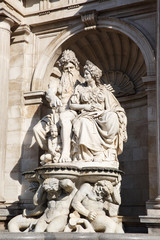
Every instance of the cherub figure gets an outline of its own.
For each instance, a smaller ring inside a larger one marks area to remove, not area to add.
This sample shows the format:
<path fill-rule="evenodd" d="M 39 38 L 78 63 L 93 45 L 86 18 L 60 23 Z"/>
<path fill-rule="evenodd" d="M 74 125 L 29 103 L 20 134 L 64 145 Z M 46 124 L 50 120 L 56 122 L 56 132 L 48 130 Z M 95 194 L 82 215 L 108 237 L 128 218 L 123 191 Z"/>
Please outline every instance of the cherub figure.
<path fill-rule="evenodd" d="M 53 163 L 51 162 L 57 163 L 59 158 L 60 158 L 61 150 L 61 142 L 59 133 L 58 128 L 56 124 L 51 124 L 49 127 L 49 132 L 48 132 L 46 137 L 48 144 L 48 151 L 40 157 L 41 162 L 41 165 L 43 165 L 47 163 Z"/>

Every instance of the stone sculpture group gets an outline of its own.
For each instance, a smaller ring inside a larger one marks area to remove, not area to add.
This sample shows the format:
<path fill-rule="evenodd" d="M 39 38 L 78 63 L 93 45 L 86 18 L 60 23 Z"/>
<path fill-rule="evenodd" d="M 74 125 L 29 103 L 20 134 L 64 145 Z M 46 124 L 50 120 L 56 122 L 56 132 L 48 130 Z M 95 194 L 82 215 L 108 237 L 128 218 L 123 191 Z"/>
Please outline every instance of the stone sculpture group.
<path fill-rule="evenodd" d="M 25 231 L 42 232 L 92 232 L 123 233 L 122 223 L 118 219 L 118 211 L 121 200 L 120 194 L 121 176 L 121 171 L 119 170 L 118 155 L 122 153 L 123 149 L 123 144 L 127 139 L 127 134 L 126 130 L 127 120 L 125 112 L 113 94 L 113 89 L 110 84 L 104 84 L 102 80 L 102 71 L 88 59 L 84 67 L 84 78 L 80 74 L 79 63 L 73 51 L 69 50 L 65 50 L 56 64 L 50 77 L 50 81 L 46 97 L 49 103 L 51 109 L 51 113 L 44 117 L 37 123 L 33 129 L 36 141 L 44 152 L 40 157 L 40 167 L 31 172 L 25 173 L 25 177 L 31 182 L 38 182 L 38 187 L 35 191 L 33 199 L 34 209 L 31 210 L 25 209 L 22 214 L 15 217 L 10 221 L 8 227 L 11 232 Z"/>

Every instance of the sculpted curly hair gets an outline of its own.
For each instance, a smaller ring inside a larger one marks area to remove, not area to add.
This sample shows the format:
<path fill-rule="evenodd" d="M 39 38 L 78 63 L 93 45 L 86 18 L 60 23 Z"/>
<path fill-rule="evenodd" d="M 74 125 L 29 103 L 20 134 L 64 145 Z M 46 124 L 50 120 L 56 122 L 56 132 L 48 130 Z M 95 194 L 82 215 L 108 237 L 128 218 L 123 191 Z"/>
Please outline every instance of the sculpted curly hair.
<path fill-rule="evenodd" d="M 79 69 L 79 62 L 77 58 L 76 57 L 75 53 L 71 50 L 68 49 L 63 52 L 61 57 L 59 61 L 58 60 L 59 67 L 62 67 L 66 64 L 70 62 L 75 65 L 75 67 L 78 71 Z"/>
<path fill-rule="evenodd" d="M 86 69 L 89 73 L 90 71 L 90 73 L 92 77 L 96 82 L 97 85 L 100 85 L 101 82 L 100 79 L 102 76 L 102 70 L 101 70 L 95 65 L 91 62 L 92 61 L 87 60 L 85 65 L 84 68 L 84 72 Z"/>

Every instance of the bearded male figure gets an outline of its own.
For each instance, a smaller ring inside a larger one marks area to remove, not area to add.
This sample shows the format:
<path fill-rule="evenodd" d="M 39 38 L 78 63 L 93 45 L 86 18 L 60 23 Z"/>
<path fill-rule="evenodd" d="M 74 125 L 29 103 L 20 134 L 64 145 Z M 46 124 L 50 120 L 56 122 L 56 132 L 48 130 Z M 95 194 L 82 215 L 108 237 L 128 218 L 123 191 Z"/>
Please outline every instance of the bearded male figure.
<path fill-rule="evenodd" d="M 36 139 L 41 148 L 47 153 L 48 152 L 47 137 L 48 130 L 50 125 L 55 124 L 61 129 L 60 135 L 62 143 L 62 150 L 61 155 L 58 162 L 70 162 L 71 160 L 70 152 L 71 148 L 72 121 L 77 115 L 76 111 L 69 109 L 69 102 L 70 98 L 73 93 L 76 86 L 81 82 L 82 82 L 82 78 L 79 73 L 79 63 L 73 51 L 69 50 L 65 50 L 62 54 L 62 56 L 59 61 L 59 65 L 61 72 L 58 69 L 54 68 L 54 71 L 50 79 L 50 82 L 46 96 L 46 98 L 49 102 L 53 110 L 54 108 L 53 114 L 45 116 L 33 129 L 35 134 Z M 43 154 L 43 161 L 45 157 Z"/>
<path fill-rule="evenodd" d="M 114 188 L 111 182 L 106 180 L 100 180 L 93 184 L 87 183 L 82 184 L 80 188 L 75 195 L 72 201 L 72 206 L 75 210 L 89 221 L 96 232 L 115 233 L 123 233 L 122 225 L 116 220 L 117 212 L 113 213 L 111 208 L 113 208 L 107 203 L 112 203 L 118 206 L 120 206 L 119 205 L 121 201 L 119 193 L 116 188 Z"/>

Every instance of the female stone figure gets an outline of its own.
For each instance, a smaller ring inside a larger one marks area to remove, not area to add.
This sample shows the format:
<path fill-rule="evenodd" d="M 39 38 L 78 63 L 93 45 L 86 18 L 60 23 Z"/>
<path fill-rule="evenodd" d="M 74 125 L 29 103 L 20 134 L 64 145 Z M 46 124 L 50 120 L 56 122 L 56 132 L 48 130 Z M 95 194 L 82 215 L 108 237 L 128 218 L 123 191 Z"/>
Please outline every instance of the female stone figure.
<path fill-rule="evenodd" d="M 117 154 L 122 153 L 123 149 L 123 141 L 127 141 L 127 135 L 126 130 L 127 120 L 124 109 L 120 105 L 118 101 L 106 85 L 101 83 L 100 79 L 102 75 L 102 71 L 96 66 L 94 64 L 87 60 L 84 69 L 84 76 L 86 81 L 86 85 L 78 85 L 75 89 L 75 91 L 70 101 L 70 108 L 74 110 L 81 112 L 73 121 L 74 145 L 75 145 L 74 154 L 75 159 L 85 161 L 92 161 L 96 162 L 103 161 L 117 161 Z"/>

